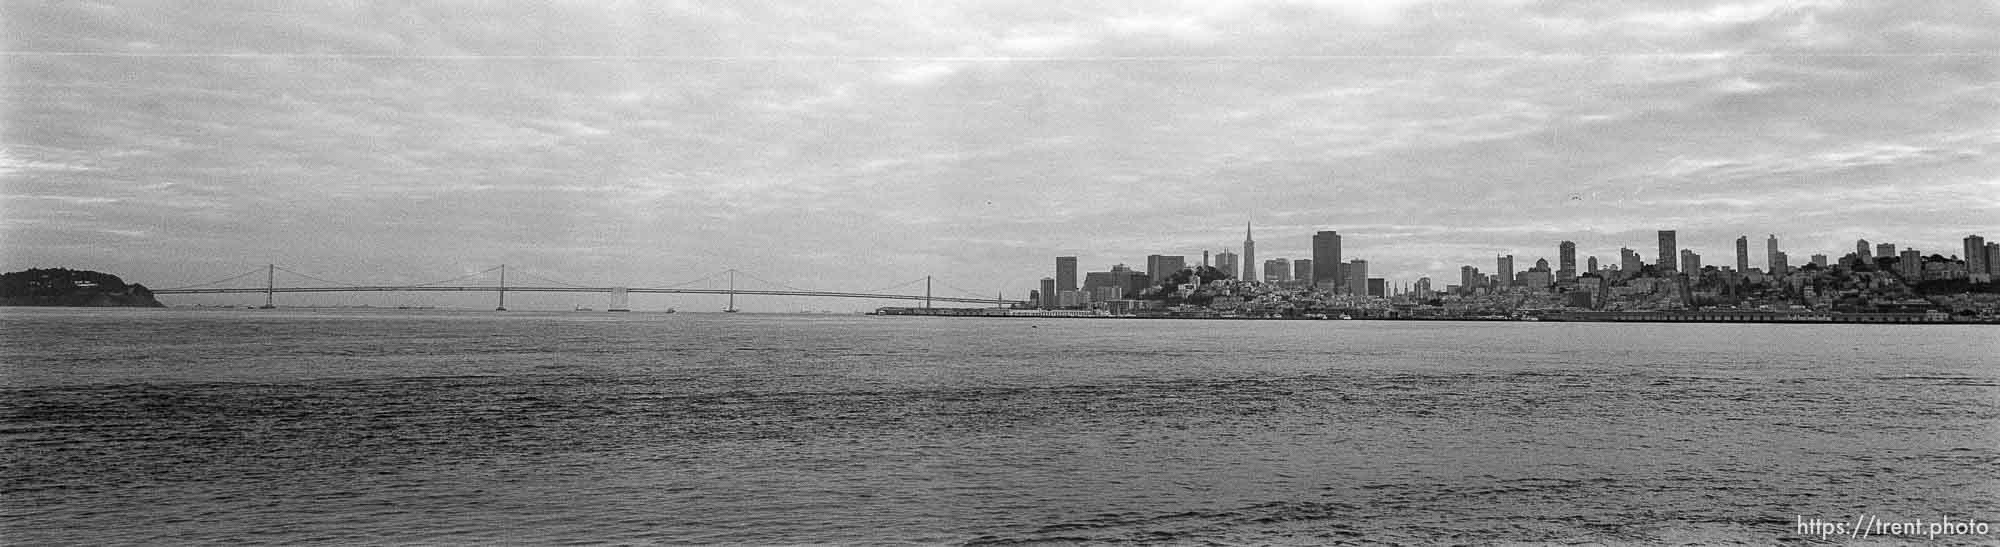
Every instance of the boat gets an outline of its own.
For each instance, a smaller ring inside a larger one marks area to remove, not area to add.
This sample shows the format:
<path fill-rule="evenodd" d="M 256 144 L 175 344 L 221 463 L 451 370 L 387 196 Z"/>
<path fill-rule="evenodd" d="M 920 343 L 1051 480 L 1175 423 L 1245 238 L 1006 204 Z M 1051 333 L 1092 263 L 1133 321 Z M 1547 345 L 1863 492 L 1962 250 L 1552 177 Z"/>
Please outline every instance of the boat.
<path fill-rule="evenodd" d="M 586 312 L 593 311 L 591 308 L 582 306 L 576 306 L 573 311 Z M 614 309 L 609 311 L 619 311 Z"/>

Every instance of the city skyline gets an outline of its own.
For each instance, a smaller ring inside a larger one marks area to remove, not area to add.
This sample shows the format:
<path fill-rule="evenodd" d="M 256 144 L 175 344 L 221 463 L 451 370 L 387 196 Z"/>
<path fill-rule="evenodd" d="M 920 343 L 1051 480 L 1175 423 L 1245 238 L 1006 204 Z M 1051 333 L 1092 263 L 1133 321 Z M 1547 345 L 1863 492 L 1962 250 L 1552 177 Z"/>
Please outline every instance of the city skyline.
<path fill-rule="evenodd" d="M 1779 234 L 1794 266 L 1817 252 L 1839 257 L 1859 238 L 1951 256 L 1965 234 L 1993 236 L 2000 213 L 2000 62 L 2000 15 L 1979 2 L 1896 5 L 1739 1 L 1682 4 L 1296 1 L 1144 5 L 826 5 L 814 3 L 445 7 L 379 4 L 193 9 L 169 4 L 9 3 L 4 124 L 0 152 L 0 265 L 104 270 L 152 286 L 202 282 L 275 262 L 335 279 L 414 284 L 506 264 L 579 284 L 669 284 L 730 267 L 813 288 L 875 287 L 928 273 L 975 291 L 1017 295 L 1049 274 L 1049 256 L 1077 256 L 1082 271 L 1159 256 L 1238 250 L 1240 268 L 1312 257 L 1312 234 L 1338 230 L 1345 258 L 1368 260 L 1370 275 L 1404 283 L 1506 255 L 1557 262 L 1557 242 L 1574 241 L 1578 259 L 1614 263 L 1625 246 L 1654 262 L 1656 230 L 1676 230 L 1679 244 L 1717 265 L 1732 263 L 1735 237 Z M 1233 234 L 1248 219 L 1260 236 L 1252 253 Z"/>

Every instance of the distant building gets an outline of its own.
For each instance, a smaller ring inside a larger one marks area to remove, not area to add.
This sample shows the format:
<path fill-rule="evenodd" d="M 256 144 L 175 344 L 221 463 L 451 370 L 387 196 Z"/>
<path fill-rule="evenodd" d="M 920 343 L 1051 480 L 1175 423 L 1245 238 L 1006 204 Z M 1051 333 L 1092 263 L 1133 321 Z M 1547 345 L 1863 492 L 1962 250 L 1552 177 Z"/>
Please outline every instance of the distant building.
<path fill-rule="evenodd" d="M 1077 257 L 1073 256 L 1057 257 L 1055 263 L 1056 273 L 1055 278 L 1057 291 L 1074 291 L 1078 289 L 1078 267 Z"/>
<path fill-rule="evenodd" d="M 1538 291 L 1546 291 L 1549 286 L 1553 284 L 1552 273 L 1544 268 L 1540 268 L 1521 272 L 1516 276 L 1515 285 Z"/>
<path fill-rule="evenodd" d="M 1773 275 L 1785 275 L 1790 273 L 1791 268 L 1789 262 L 1788 254 L 1781 251 L 1776 253 L 1775 262 L 1773 266 Z"/>
<path fill-rule="evenodd" d="M 1923 257 L 1920 251 L 1913 249 L 1905 249 L 1900 254 L 1897 264 L 1897 270 L 1905 279 L 1911 282 L 1921 281 L 1923 274 Z"/>
<path fill-rule="evenodd" d="M 1312 261 L 1314 269 L 1312 279 L 1315 284 L 1331 289 L 1339 286 L 1344 281 L 1340 277 L 1340 267 L 1343 263 L 1342 252 L 1342 240 L 1337 231 L 1318 231 L 1312 238 Z"/>
<path fill-rule="evenodd" d="M 1348 278 L 1347 289 L 1352 294 L 1358 294 L 1364 292 L 1367 286 L 1368 272 L 1368 261 L 1360 259 L 1356 259 L 1349 262 L 1348 267 Z"/>
<path fill-rule="evenodd" d="M 1255 245 L 1251 235 L 1251 224 L 1246 221 L 1245 239 L 1241 259 L 1243 268 L 1240 279 L 1253 282 L 1258 280 L 1256 268 L 1257 264 L 1254 251 Z"/>
<path fill-rule="evenodd" d="M 1237 254 L 1226 250 L 1216 255 L 1215 260 L 1215 268 L 1232 276 L 1237 276 L 1241 273 Z"/>
<path fill-rule="evenodd" d="M 1433 298 L 1432 283 L 1431 279 L 1427 276 L 1418 278 L 1413 288 L 1416 296 L 1421 299 L 1428 299 Z"/>
<path fill-rule="evenodd" d="M 1828 257 L 1824 254 L 1815 254 L 1811 256 L 1811 263 L 1823 268 L 1828 267 Z"/>
<path fill-rule="evenodd" d="M 1474 281 L 1478 273 L 1475 267 L 1466 265 L 1461 267 L 1459 288 L 1460 287 L 1469 293 L 1475 285 Z"/>
<path fill-rule="evenodd" d="M 1496 258 L 1496 265 L 1497 269 L 1494 275 L 1500 282 L 1503 287 L 1511 284 L 1516 272 L 1513 255 L 1501 255 Z"/>
<path fill-rule="evenodd" d="M 1992 263 L 1997 260 L 1988 252 L 1989 246 L 1981 235 L 1968 235 L 1963 240 L 1963 250 L 1962 259 L 1966 262 L 1967 270 L 1973 272 L 2000 273 L 1995 271 Z"/>
<path fill-rule="evenodd" d="M 1264 272 L 1264 281 L 1268 283 L 1274 283 L 1290 281 L 1292 272 L 1291 266 L 1288 259 L 1280 258 L 1265 261 L 1263 266 Z"/>
<path fill-rule="evenodd" d="M 1576 270 L 1576 257 L 1575 244 L 1570 241 L 1561 241 L 1559 245 L 1559 255 L 1557 277 L 1561 282 L 1568 282 L 1574 279 L 1578 274 Z"/>
<path fill-rule="evenodd" d="M 1781 263 L 1779 247 L 1779 241 L 1775 234 L 1770 234 L 1767 240 L 1767 272 L 1776 275 L 1781 273 L 1780 263 Z"/>
<path fill-rule="evenodd" d="M 1985 244 L 1985 251 L 1982 255 L 1984 258 L 1986 273 L 2000 275 L 2000 242 L 1993 242 Z"/>
<path fill-rule="evenodd" d="M 1043 309 L 1054 309 L 1058 306 L 1056 288 L 1056 280 L 1050 277 L 1046 277 L 1041 279 L 1038 293 L 1040 297 L 1039 307 Z"/>
<path fill-rule="evenodd" d="M 1679 249 L 1677 245 L 1677 235 L 1675 230 L 1659 230 L 1658 235 L 1658 254 L 1656 255 L 1658 263 L 1658 269 L 1664 276 L 1680 270 L 1678 264 Z"/>
<path fill-rule="evenodd" d="M 1746 272 L 1750 270 L 1749 261 L 1749 244 L 1747 236 L 1740 236 L 1736 241 L 1735 252 L 1736 250 L 1736 270 L 1739 272 Z"/>
<path fill-rule="evenodd" d="M 1896 245 L 1889 243 L 1880 243 L 1875 246 L 1875 257 L 1890 257 L 1897 256 Z"/>
<path fill-rule="evenodd" d="M 1873 264 L 1874 258 L 1870 244 L 1866 239 L 1859 239 L 1856 243 L 1856 249 L 1855 253 L 1861 263 L 1868 264 Z"/>
<path fill-rule="evenodd" d="M 1621 271 L 1628 275 L 1636 275 L 1642 266 L 1642 262 L 1636 252 L 1628 248 L 1620 248 L 1621 259 Z"/>
<path fill-rule="evenodd" d="M 1597 258 L 1594 256 L 1590 256 L 1587 261 L 1587 272 L 1594 274 L 1599 271 L 1599 264 Z"/>
<path fill-rule="evenodd" d="M 1293 280 L 1298 282 L 1303 285 L 1309 287 L 1313 286 L 1315 278 L 1313 269 L 1315 265 L 1315 259 L 1301 259 L 1293 260 L 1292 266 L 1293 268 Z"/>
<path fill-rule="evenodd" d="M 1367 296 L 1382 297 L 1386 296 L 1386 280 L 1383 278 L 1366 278 Z"/>
<path fill-rule="evenodd" d="M 1167 280 L 1176 273 L 1186 268 L 1186 261 L 1185 256 L 1177 255 L 1149 255 L 1147 259 L 1147 267 L 1150 274 L 1150 285 L 1159 285 Z"/>
<path fill-rule="evenodd" d="M 1700 255 L 1690 250 L 1682 250 L 1680 253 L 1679 262 L 1681 269 L 1681 273 L 1691 275 L 1699 275 L 1701 266 L 1701 262 Z"/>

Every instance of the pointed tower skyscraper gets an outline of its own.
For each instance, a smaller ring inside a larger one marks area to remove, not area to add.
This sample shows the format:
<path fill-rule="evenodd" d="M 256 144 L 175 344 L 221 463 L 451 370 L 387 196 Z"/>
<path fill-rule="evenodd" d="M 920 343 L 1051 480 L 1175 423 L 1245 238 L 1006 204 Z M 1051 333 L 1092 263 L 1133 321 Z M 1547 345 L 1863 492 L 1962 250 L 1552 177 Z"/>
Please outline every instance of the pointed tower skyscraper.
<path fill-rule="evenodd" d="M 1246 281 L 1255 281 L 1259 279 L 1256 272 L 1257 263 L 1255 259 L 1254 243 L 1251 232 L 1251 223 L 1246 220 L 1246 230 L 1241 259 L 1242 265 L 1242 275 L 1239 279 Z"/>

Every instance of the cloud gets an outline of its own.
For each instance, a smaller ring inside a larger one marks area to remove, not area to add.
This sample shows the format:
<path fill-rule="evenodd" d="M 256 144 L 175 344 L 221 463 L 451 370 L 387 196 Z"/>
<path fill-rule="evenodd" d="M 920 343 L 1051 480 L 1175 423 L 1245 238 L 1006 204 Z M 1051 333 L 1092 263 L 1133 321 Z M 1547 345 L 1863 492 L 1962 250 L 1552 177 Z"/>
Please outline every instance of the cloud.
<path fill-rule="evenodd" d="M 8 222 L 0 225 L 0 258 L 12 265 L 110 264 L 138 279 L 288 260 L 344 279 L 429 278 L 504 261 L 571 279 L 668 279 L 736 266 L 820 287 L 878 286 L 879 271 L 922 271 L 978 288 L 1023 286 L 1046 274 L 1048 256 L 1076 251 L 1087 269 L 1237 244 L 1244 219 L 1258 221 L 1270 256 L 1303 253 L 1311 230 L 1339 229 L 1376 271 L 1453 277 L 1435 264 L 1486 263 L 1495 248 L 1547 254 L 1564 237 L 1601 251 L 1645 244 L 1648 230 L 1679 228 L 1697 252 L 1724 254 L 1735 233 L 1780 233 L 1804 246 L 1832 227 L 1937 248 L 1980 226 L 1967 220 L 1928 227 L 1909 218 L 1994 218 L 1993 178 L 2000 150 L 1996 14 L 1956 3 L 1698 2 L 1667 7 L 1621 2 L 1232 2 L 943 5 L 683 2 L 604 5 L 223 4 L 201 11 L 165 5 L 29 4 L 12 11 L 0 173 Z"/>

